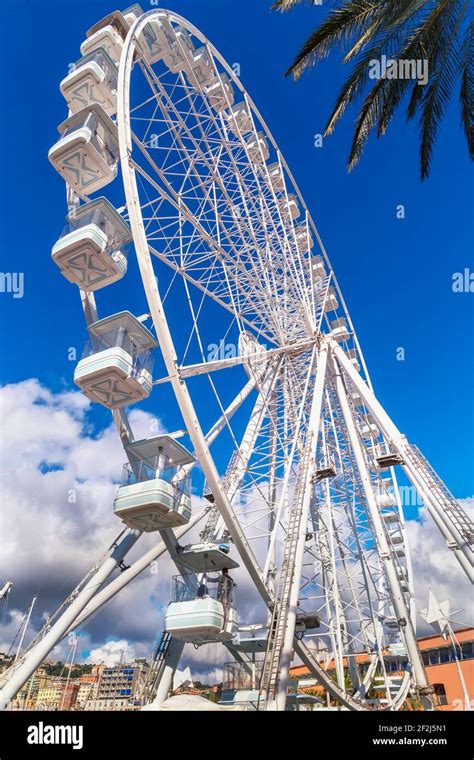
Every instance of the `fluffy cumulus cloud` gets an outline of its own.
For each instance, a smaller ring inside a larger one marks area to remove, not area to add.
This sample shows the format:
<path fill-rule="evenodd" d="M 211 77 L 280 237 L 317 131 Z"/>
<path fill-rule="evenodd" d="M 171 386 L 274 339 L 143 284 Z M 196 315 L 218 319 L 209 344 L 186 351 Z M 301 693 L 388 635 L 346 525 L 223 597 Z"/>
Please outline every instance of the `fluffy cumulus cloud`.
<path fill-rule="evenodd" d="M 86 662 L 93 663 L 103 663 L 109 667 L 113 667 L 121 662 L 130 662 L 136 656 L 134 648 L 126 639 L 112 640 L 104 643 L 102 646 L 92 649 Z"/>
<path fill-rule="evenodd" d="M 426 607 L 430 588 L 439 601 L 450 599 L 452 610 L 462 610 L 452 619 L 460 625 L 474 625 L 474 607 L 472 597 L 472 586 L 464 574 L 453 554 L 447 547 L 444 539 L 424 507 L 420 511 L 420 520 L 408 520 L 407 525 L 408 538 L 413 569 L 417 607 L 417 611 Z M 474 516 L 474 497 L 458 500 L 469 515 Z M 418 632 L 426 635 L 433 632 L 418 615 Z"/>
<path fill-rule="evenodd" d="M 42 626 L 45 614 L 53 612 L 96 561 L 100 559 L 120 530 L 120 523 L 113 515 L 112 504 L 124 459 L 123 449 L 113 423 L 97 434 L 90 422 L 89 403 L 81 393 L 67 391 L 54 394 L 33 379 L 0 388 L 0 412 L 3 422 L 0 444 L 1 555 L 0 566 L 0 586 L 7 579 L 14 582 L 5 623 L 0 629 L 0 650 L 8 651 L 33 596 L 37 595 L 27 639 Z M 104 612 L 81 632 L 78 652 L 86 652 L 103 644 L 108 635 L 128 636 L 139 655 L 148 654 L 160 623 L 160 607 L 156 599 L 157 577 L 146 571 L 137 581 L 108 605 Z M 129 417 L 136 437 L 148 436 L 161 432 L 160 423 L 149 415 L 136 409 Z M 153 537 L 144 537 L 132 558 L 152 545 Z M 64 657 L 70 648 L 67 640 L 54 651 L 53 656 Z"/>
<path fill-rule="evenodd" d="M 0 410 L 3 426 L 0 442 L 1 555 L 0 564 L 0 587 L 6 579 L 14 582 L 8 614 L 0 631 L 0 651 L 8 651 L 33 596 L 37 597 L 27 638 L 41 627 L 45 614 L 53 612 L 105 551 L 121 529 L 112 511 L 113 499 L 124 458 L 123 450 L 113 423 L 98 433 L 92 425 L 89 404 L 81 393 L 68 391 L 53 393 L 32 379 L 0 388 Z M 94 662 L 104 661 L 109 664 L 137 656 L 149 656 L 162 627 L 165 608 L 169 598 L 170 579 L 177 571 L 169 557 L 165 554 L 156 566 L 149 567 L 78 632 L 77 657 Z M 413 560 L 418 609 L 425 607 L 429 588 L 441 599 L 451 598 L 453 609 L 462 607 L 466 610 L 458 618 L 469 620 L 471 604 L 470 590 L 455 561 L 433 523 L 422 509 L 420 521 L 408 521 L 408 532 Z M 187 644 L 180 668 L 189 665 L 194 678 L 213 682 L 220 679 L 224 663 L 231 659 L 226 649 L 218 645 L 207 645 L 197 649 Z M 265 611 L 245 570 L 241 568 L 232 573 L 238 583 L 237 596 L 241 623 L 262 622 L 265 618 Z M 129 417 L 136 437 L 146 437 L 161 432 L 159 421 L 139 410 L 134 410 Z M 127 563 L 149 548 L 160 537 L 148 535 L 141 538 L 139 544 L 127 559 Z M 52 657 L 64 660 L 70 652 L 72 639 L 66 639 L 52 652 Z M 200 524 L 184 540 L 198 540 Z M 469 510 L 473 509 L 474 499 L 467 499 L 463 505 Z M 420 632 L 424 631 L 420 617 Z"/>

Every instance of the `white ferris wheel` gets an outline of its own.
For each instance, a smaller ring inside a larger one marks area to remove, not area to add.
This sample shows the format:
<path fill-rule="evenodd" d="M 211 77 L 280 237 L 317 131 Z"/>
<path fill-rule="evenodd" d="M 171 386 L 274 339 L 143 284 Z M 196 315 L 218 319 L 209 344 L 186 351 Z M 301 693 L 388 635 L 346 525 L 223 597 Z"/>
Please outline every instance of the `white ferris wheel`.
<path fill-rule="evenodd" d="M 465 513 L 417 448 L 400 432 L 376 398 L 348 311 L 318 232 L 289 169 L 259 111 L 222 56 L 195 26 L 168 10 L 143 11 L 137 4 L 122 13 L 114 12 L 87 31 L 79 60 L 59 86 L 70 112 L 48 157 L 67 185 L 68 224 L 51 252 L 64 277 L 78 287 L 90 337 L 73 378 L 90 400 L 111 409 L 127 460 L 113 506 L 123 528 L 106 557 L 95 565 L 3 678 L 2 703 L 6 706 L 58 641 L 89 619 L 154 560 L 167 553 L 176 565 L 173 591 L 142 701 L 165 700 L 185 645 L 218 642 L 228 649 L 234 702 L 239 691 L 257 709 L 286 709 L 290 666 L 296 656 L 337 703 L 352 710 L 398 710 L 410 691 L 432 707 L 431 691 L 416 643 L 413 581 L 404 518 L 394 467 L 402 467 L 462 567 L 472 581 L 474 529 Z M 177 419 L 177 431 L 136 441 L 126 410 L 151 395 L 158 417 L 163 404 Z M 136 256 L 146 313 L 132 313 L 124 301 L 100 313 L 96 302 L 107 289 L 107 304 L 113 299 L 113 282 L 126 279 L 132 250 Z M 225 566 L 236 576 L 244 567 L 265 611 L 261 620 L 238 620 L 239 600 L 229 581 L 210 582 Z M 126 570 L 122 560 L 144 532 L 155 534 L 156 544 Z M 191 488 L 205 506 L 191 508 Z M 393 665 L 402 658 L 407 665 L 402 673 Z M 193 528 L 198 542 L 185 543 Z"/>

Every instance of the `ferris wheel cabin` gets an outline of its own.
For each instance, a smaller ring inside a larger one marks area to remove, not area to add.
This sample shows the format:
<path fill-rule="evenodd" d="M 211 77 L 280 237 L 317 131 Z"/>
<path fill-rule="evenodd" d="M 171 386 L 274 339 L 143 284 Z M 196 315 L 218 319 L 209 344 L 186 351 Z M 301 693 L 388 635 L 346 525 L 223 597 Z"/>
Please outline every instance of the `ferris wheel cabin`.
<path fill-rule="evenodd" d="M 298 251 L 302 254 L 307 252 L 311 250 L 314 246 L 314 241 L 312 236 L 310 232 L 307 228 L 305 224 L 303 224 L 295 229 L 295 236 L 296 244 Z"/>
<path fill-rule="evenodd" d="M 311 275 L 314 282 L 323 281 L 326 277 L 326 271 L 323 260 L 322 256 L 318 255 L 312 257 L 310 262 L 311 268 Z"/>
<path fill-rule="evenodd" d="M 231 569 L 239 568 L 239 564 L 229 556 L 229 544 L 222 542 L 207 541 L 199 544 L 194 544 L 180 549 L 178 553 L 180 564 L 184 565 L 187 569 L 196 573 L 204 573 L 220 571 L 224 568 Z"/>
<path fill-rule="evenodd" d="M 84 56 L 100 48 L 104 49 L 108 55 L 117 66 L 119 64 L 124 42 L 129 28 L 129 24 L 122 13 L 115 11 L 99 21 L 86 32 L 86 38 L 80 46 L 81 54 Z"/>
<path fill-rule="evenodd" d="M 116 125 L 99 103 L 93 103 L 67 118 L 58 128 L 62 138 L 49 150 L 48 157 L 54 167 L 67 183 L 82 196 L 92 193 L 111 182 L 115 178 L 118 169 L 119 149 Z"/>
<path fill-rule="evenodd" d="M 107 199 L 102 197 L 81 205 L 67 219 L 67 224 L 61 236 L 52 248 L 52 258 L 66 279 L 86 291 L 96 291 L 122 278 L 127 270 L 128 245 L 132 238 L 130 229 L 120 215 Z"/>
<path fill-rule="evenodd" d="M 163 59 L 170 58 L 173 45 L 177 44 L 176 37 L 172 26 L 166 18 L 162 18 L 151 21 L 145 28 L 143 32 L 143 36 L 145 41 L 145 56 L 147 61 L 151 64 Z M 126 14 L 126 19 L 131 14 Z"/>
<path fill-rule="evenodd" d="M 128 526 L 147 532 L 176 527 L 188 523 L 191 515 L 190 486 L 189 478 L 181 472 L 184 466 L 194 463 L 195 458 L 188 450 L 168 434 L 130 443 L 125 450 L 130 461 L 124 465 L 121 485 L 117 492 L 114 503 L 115 514 Z"/>
<path fill-rule="evenodd" d="M 267 166 L 268 176 L 266 179 L 266 182 L 270 190 L 273 190 L 276 194 L 281 193 L 285 191 L 285 182 L 284 177 L 281 166 L 279 162 L 275 162 Z"/>
<path fill-rule="evenodd" d="M 103 48 L 98 48 L 84 56 L 74 65 L 71 72 L 60 82 L 60 90 L 72 112 L 76 112 L 95 102 L 101 105 L 106 112 L 111 116 L 115 114 L 117 107 L 117 66 Z"/>
<path fill-rule="evenodd" d="M 77 366 L 74 375 L 74 380 L 89 399 L 111 409 L 119 408 L 144 399 L 150 394 L 152 387 L 152 376 L 153 358 L 150 352 L 156 345 L 155 338 L 143 324 L 128 311 L 123 311 L 93 323 L 89 328 L 90 340 L 86 343 L 82 357 Z"/>
<path fill-rule="evenodd" d="M 187 78 L 192 86 L 196 81 L 199 86 L 209 85 L 215 76 L 215 69 L 208 52 L 204 46 L 197 50 L 193 58 L 189 71 L 185 71 Z"/>
<path fill-rule="evenodd" d="M 289 194 L 287 199 L 283 200 L 280 205 L 280 209 L 282 216 L 285 221 L 293 221 L 297 219 L 300 215 L 300 208 L 299 208 L 296 196 L 293 194 Z"/>
<path fill-rule="evenodd" d="M 232 106 L 229 113 L 226 118 L 226 119 L 229 128 L 236 136 L 248 134 L 253 128 L 253 122 L 247 106 L 244 102 L 239 102 Z"/>
<path fill-rule="evenodd" d="M 356 349 L 352 348 L 345 351 L 345 353 L 348 357 L 356 370 L 356 371 L 360 371 L 360 367 L 359 358 Z"/>
<path fill-rule="evenodd" d="M 229 577 L 228 582 L 224 581 L 223 576 L 212 577 L 212 573 L 222 573 L 222 569 L 232 570 L 239 567 L 238 563 L 229 556 L 229 544 L 207 541 L 202 543 L 188 546 L 179 550 L 179 562 L 190 571 L 189 575 L 177 576 L 173 579 L 172 598 L 165 615 L 165 628 L 171 635 L 188 643 L 200 644 L 212 642 L 223 642 L 236 639 L 238 632 L 238 616 L 234 606 L 233 583 Z M 201 578 L 197 587 L 194 574 Z"/>
<path fill-rule="evenodd" d="M 164 60 L 171 69 L 176 73 L 187 64 L 187 59 L 181 52 L 180 41 L 191 55 L 194 51 L 194 46 L 191 39 L 186 30 L 182 30 L 188 37 L 184 39 L 176 36 L 176 32 L 169 20 L 164 16 L 146 23 L 139 41 L 139 48 L 144 58 L 148 64 L 153 64 L 160 60 Z M 139 4 L 134 4 L 122 12 L 116 11 L 104 18 L 86 32 L 86 39 L 81 46 L 81 53 L 85 55 L 93 50 L 103 48 L 118 67 L 125 38 L 131 25 L 145 13 Z"/>
<path fill-rule="evenodd" d="M 192 643 L 197 645 L 215 642 L 230 642 L 238 636 L 238 614 L 234 606 L 233 589 L 230 581 L 228 588 L 222 582 L 222 576 L 214 578 L 204 573 L 198 586 L 194 582 L 195 576 L 176 576 L 173 580 L 172 598 L 165 615 L 165 630 L 174 637 L 188 643 Z"/>
<path fill-rule="evenodd" d="M 330 326 L 331 330 L 330 335 L 331 338 L 338 342 L 343 342 L 349 339 L 350 335 L 346 320 L 342 317 L 338 318 L 330 322 Z"/>
<path fill-rule="evenodd" d="M 329 312 L 337 310 L 339 306 L 335 290 L 332 286 L 327 288 L 327 292 L 325 296 L 324 305 L 324 311 Z"/>
<path fill-rule="evenodd" d="M 252 161 L 256 163 L 264 163 L 269 157 L 269 151 L 268 144 L 263 132 L 258 132 L 257 135 L 252 134 L 246 141 L 246 144 L 249 156 Z"/>
<path fill-rule="evenodd" d="M 166 64 L 171 71 L 176 74 L 190 66 L 193 61 L 196 50 L 190 34 L 187 29 L 179 26 L 173 28 L 170 24 L 171 30 L 168 40 L 168 45 L 163 57 Z"/>
<path fill-rule="evenodd" d="M 205 87 L 205 92 L 208 98 L 210 105 L 219 113 L 223 111 L 234 103 L 234 92 L 230 80 L 224 73 L 215 77 L 208 86 Z"/>

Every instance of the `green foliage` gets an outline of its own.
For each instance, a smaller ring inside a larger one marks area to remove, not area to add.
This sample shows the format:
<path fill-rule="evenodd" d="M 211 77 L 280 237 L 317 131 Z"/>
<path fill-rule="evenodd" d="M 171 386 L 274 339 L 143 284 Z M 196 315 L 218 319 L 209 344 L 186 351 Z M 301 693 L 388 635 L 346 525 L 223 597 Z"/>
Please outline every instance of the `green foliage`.
<path fill-rule="evenodd" d="M 206 690 L 210 689 L 210 685 L 208 684 L 203 684 L 202 682 L 198 681 L 194 681 L 193 684 L 194 688 L 198 690 Z"/>
<path fill-rule="evenodd" d="M 354 65 L 336 100 L 325 129 L 325 135 L 331 134 L 346 108 L 360 98 L 364 98 L 356 120 L 352 144 L 348 160 L 348 169 L 352 170 L 359 161 L 369 135 L 374 131 L 378 138 L 385 133 L 392 118 L 404 99 L 408 98 L 407 119 L 418 116 L 420 128 L 420 175 L 424 180 L 428 175 L 439 126 L 445 115 L 449 101 L 459 87 L 460 115 L 470 157 L 474 159 L 474 36 L 473 7 L 467 0 L 341 0 L 307 39 L 287 73 L 297 79 L 308 67 L 316 64 L 336 49 L 342 52 L 344 65 L 353 60 Z M 380 61 L 382 56 L 395 61 L 414 61 L 427 62 L 428 77 L 426 83 L 409 77 L 380 77 L 366 93 L 370 80 L 370 65 L 373 60 Z M 283 11 L 290 10 L 304 0 L 277 0 L 272 8 Z"/>
<path fill-rule="evenodd" d="M 60 660 L 55 663 L 51 663 L 49 662 L 44 665 L 45 674 L 49 676 L 61 676 L 59 675 L 67 676 L 68 672 L 68 668 Z M 77 663 L 72 666 L 70 677 L 73 678 L 78 678 L 82 675 L 92 673 L 93 664 Z"/>
<path fill-rule="evenodd" d="M 219 698 L 218 694 L 214 692 L 204 692 L 200 695 L 212 702 L 217 703 Z"/>

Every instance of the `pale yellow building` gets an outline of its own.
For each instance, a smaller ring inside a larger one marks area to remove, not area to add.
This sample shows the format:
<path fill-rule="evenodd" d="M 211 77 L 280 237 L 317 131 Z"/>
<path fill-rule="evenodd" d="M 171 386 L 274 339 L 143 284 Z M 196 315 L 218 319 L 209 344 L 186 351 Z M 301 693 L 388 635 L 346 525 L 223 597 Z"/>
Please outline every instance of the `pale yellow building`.
<path fill-rule="evenodd" d="M 38 691 L 50 685 L 51 682 L 49 678 L 42 674 L 36 674 L 29 679 L 18 693 L 12 705 L 12 709 L 27 710 L 34 710 L 36 707 Z"/>
<path fill-rule="evenodd" d="M 80 682 L 76 703 L 78 708 L 83 709 L 87 701 L 96 699 L 98 693 L 99 681 L 98 676 L 95 682 Z"/>
<path fill-rule="evenodd" d="M 63 684 L 58 683 L 56 684 L 50 684 L 38 690 L 36 702 L 36 706 L 38 709 L 53 710 L 58 710 L 60 707 L 63 695 Z"/>

